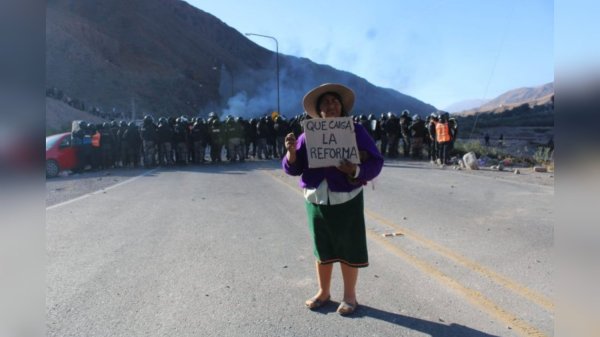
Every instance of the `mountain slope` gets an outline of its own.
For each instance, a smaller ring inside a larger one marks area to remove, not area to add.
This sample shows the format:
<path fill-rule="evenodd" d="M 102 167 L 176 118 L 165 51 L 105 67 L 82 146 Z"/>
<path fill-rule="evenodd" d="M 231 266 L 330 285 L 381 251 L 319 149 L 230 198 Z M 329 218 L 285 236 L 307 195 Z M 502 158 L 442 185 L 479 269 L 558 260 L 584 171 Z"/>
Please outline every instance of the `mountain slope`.
<path fill-rule="evenodd" d="M 443 109 L 445 111 L 450 112 L 448 113 L 453 113 L 477 108 L 488 102 L 489 102 L 489 100 L 477 99 L 473 99 L 469 100 L 466 100 L 451 104 L 451 105 Z"/>
<path fill-rule="evenodd" d="M 526 103 L 530 105 L 537 105 L 544 104 L 550 100 L 554 93 L 554 83 L 552 82 L 541 86 L 520 88 L 511 90 L 502 94 L 483 105 L 477 108 L 466 111 L 465 112 L 470 113 L 490 111 L 501 111 L 511 107 L 515 107 Z"/>
<path fill-rule="evenodd" d="M 138 116 L 148 113 L 158 116 L 167 115 L 205 115 L 212 111 L 247 117 L 264 114 L 277 109 L 276 60 L 274 53 L 259 46 L 215 17 L 180 0 L 107 0 L 100 2 L 93 0 L 48 0 L 46 23 L 46 76 L 48 88 L 56 87 L 71 97 L 81 100 L 89 107 L 97 106 L 106 111 L 114 108 L 128 116 L 130 110 L 135 109 Z M 302 58 L 280 55 L 280 98 L 281 112 L 289 116 L 302 112 L 301 99 L 308 89 L 324 82 L 340 82 L 352 87 L 357 95 L 355 112 L 378 113 L 406 109 L 423 114 L 433 111 L 435 107 L 393 90 L 376 87 L 360 77 Z"/>

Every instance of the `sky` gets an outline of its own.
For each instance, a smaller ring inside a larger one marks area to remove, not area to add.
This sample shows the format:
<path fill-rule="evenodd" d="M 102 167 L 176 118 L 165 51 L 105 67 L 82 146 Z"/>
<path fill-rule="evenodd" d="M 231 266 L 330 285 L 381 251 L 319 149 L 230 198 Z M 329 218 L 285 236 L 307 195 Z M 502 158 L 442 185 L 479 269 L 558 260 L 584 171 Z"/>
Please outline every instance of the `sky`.
<path fill-rule="evenodd" d="M 393 89 L 443 109 L 454 103 L 475 99 L 492 99 L 508 90 L 542 85 L 554 81 L 554 2 L 550 0 L 338 0 L 321 1 L 313 0 L 292 1 L 270 0 L 186 0 L 192 5 L 215 16 L 241 33 L 254 33 L 273 36 L 278 40 L 280 53 L 309 59 L 315 62 L 353 73 L 378 86 Z M 275 52 L 275 42 L 267 38 L 249 36 L 252 41 Z"/>

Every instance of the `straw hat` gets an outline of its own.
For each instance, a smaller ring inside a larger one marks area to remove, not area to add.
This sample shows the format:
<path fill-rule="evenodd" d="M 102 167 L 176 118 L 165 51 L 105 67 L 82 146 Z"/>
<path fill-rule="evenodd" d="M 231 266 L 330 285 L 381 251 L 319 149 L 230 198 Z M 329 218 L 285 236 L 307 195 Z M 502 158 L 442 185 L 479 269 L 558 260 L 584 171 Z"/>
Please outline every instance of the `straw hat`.
<path fill-rule="evenodd" d="M 321 118 L 321 116 L 317 106 L 317 101 L 323 94 L 331 92 L 338 94 L 341 98 L 341 102 L 343 107 L 342 114 L 348 115 L 353 106 L 355 98 L 354 92 L 349 88 L 341 84 L 327 83 L 319 86 L 309 91 L 303 98 L 303 105 L 306 112 L 313 118 Z"/>

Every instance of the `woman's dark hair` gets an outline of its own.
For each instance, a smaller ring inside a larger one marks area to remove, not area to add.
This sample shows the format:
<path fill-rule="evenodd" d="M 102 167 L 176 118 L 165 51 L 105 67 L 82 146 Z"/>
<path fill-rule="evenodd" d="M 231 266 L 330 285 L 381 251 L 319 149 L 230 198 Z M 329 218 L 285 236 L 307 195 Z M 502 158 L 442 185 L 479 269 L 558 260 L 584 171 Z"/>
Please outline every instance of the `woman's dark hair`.
<path fill-rule="evenodd" d="M 320 105 L 322 100 L 324 96 L 328 95 L 332 95 L 333 96 L 339 101 L 342 108 L 341 110 L 342 114 L 340 115 L 344 116 L 347 116 L 343 103 L 342 98 L 337 92 L 327 92 L 322 94 L 321 94 L 316 101 L 316 111 L 320 113 Z"/>

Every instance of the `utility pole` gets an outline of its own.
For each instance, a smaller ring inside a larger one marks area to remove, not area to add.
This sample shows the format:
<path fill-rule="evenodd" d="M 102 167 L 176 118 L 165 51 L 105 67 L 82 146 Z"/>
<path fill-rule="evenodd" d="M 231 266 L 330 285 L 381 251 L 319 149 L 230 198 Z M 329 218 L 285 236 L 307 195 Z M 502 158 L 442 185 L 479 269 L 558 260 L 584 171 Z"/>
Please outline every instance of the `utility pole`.
<path fill-rule="evenodd" d="M 278 41 L 275 37 L 271 36 L 253 33 L 245 33 L 246 36 L 257 36 L 271 39 L 275 42 L 276 46 L 276 72 L 277 94 L 277 109 L 278 114 L 282 114 L 280 110 L 280 99 L 279 78 L 279 56 L 278 45 Z"/>

